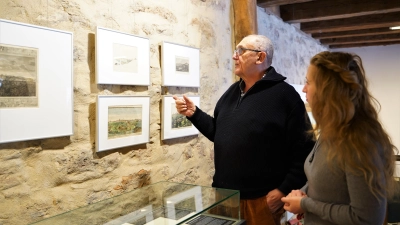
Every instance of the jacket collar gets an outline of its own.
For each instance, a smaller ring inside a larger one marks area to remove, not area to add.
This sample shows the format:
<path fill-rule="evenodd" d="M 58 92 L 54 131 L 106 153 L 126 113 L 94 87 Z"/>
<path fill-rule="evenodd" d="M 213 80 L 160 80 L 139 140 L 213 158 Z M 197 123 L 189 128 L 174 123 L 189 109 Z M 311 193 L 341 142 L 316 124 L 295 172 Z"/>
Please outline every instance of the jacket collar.
<path fill-rule="evenodd" d="M 286 79 L 287 78 L 281 75 L 282 74 L 277 73 L 274 67 L 270 66 L 266 71 L 266 75 L 260 80 L 265 81 L 269 81 L 278 82 L 282 81 Z"/>
<path fill-rule="evenodd" d="M 279 82 L 287 79 L 283 76 L 281 74 L 277 73 L 274 67 L 271 66 L 266 70 L 265 74 L 259 81 Z M 239 82 L 241 87 L 243 82 L 242 78 L 240 78 Z"/>
<path fill-rule="evenodd" d="M 266 71 L 264 75 L 260 80 L 256 82 L 256 84 L 260 82 L 273 82 L 275 83 L 280 82 L 286 79 L 287 78 L 283 76 L 275 71 L 275 70 L 271 65 Z M 239 87 L 241 91 L 241 96 L 245 95 L 244 94 L 243 90 L 245 85 L 243 79 L 240 79 L 239 82 Z"/>

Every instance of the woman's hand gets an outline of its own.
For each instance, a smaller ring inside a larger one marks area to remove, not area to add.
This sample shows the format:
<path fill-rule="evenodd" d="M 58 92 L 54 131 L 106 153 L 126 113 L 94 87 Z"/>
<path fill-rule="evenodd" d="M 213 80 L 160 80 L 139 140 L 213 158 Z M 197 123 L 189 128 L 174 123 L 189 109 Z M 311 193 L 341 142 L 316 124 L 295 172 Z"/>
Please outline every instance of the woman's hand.
<path fill-rule="evenodd" d="M 293 196 L 295 195 L 289 196 L 290 194 L 286 197 L 281 198 L 281 201 L 284 202 L 284 209 L 287 211 L 291 212 L 295 214 L 304 213 L 304 212 L 300 205 L 302 197 L 303 198 L 307 196 Z"/>
<path fill-rule="evenodd" d="M 307 196 L 306 193 L 300 190 L 293 190 L 285 197 L 293 197 L 298 196 L 302 197 L 303 196 Z"/>

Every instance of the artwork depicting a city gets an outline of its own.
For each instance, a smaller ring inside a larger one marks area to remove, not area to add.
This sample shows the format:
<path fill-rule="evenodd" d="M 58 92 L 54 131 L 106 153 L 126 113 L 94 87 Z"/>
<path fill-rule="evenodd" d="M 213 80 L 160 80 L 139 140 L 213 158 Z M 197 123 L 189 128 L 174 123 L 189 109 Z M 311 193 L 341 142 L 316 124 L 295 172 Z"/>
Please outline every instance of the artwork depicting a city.
<path fill-rule="evenodd" d="M 110 106 L 108 109 L 108 137 L 109 139 L 125 137 L 135 135 L 140 135 L 142 132 L 142 106 Z"/>
<path fill-rule="evenodd" d="M 192 126 L 192 123 L 186 118 L 187 117 L 178 113 L 175 107 L 175 103 L 173 103 L 171 107 L 171 128 L 173 129 L 177 129 L 184 128 Z"/>
<path fill-rule="evenodd" d="M 37 81 L 38 74 L 37 61 L 38 49 L 21 47 L 20 46 L 0 45 L 0 108 L 36 107 L 38 106 L 37 89 L 38 84 Z"/>
<path fill-rule="evenodd" d="M 189 58 L 187 57 L 183 57 L 177 56 L 175 57 L 176 67 L 176 72 L 180 74 L 188 74 L 189 76 Z"/>

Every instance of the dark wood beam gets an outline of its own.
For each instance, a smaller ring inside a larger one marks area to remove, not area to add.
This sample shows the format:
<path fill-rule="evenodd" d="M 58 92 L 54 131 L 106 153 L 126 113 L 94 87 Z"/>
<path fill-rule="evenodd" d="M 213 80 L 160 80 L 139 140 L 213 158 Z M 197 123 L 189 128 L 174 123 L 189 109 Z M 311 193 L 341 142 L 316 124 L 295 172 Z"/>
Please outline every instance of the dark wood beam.
<path fill-rule="evenodd" d="M 256 0 L 232 0 L 233 9 L 234 17 L 234 49 L 238 43 L 246 36 L 252 34 L 258 34 L 257 19 L 257 9 Z M 240 80 L 238 76 L 233 75 L 233 79 L 236 81 Z"/>
<path fill-rule="evenodd" d="M 330 46 L 328 47 L 332 49 L 337 48 L 345 48 L 360 47 L 377 46 L 385 46 L 389 45 L 400 44 L 400 41 L 394 41 L 392 42 L 384 42 L 366 43 L 348 44 L 328 45 Z"/>
<path fill-rule="evenodd" d="M 246 36 L 251 34 L 255 34 L 258 32 L 257 25 L 257 11 L 256 0 L 233 0 L 232 3 L 233 3 L 234 19 L 234 30 L 235 46 Z"/>
<path fill-rule="evenodd" d="M 385 34 L 400 33 L 400 30 L 392 30 L 388 28 L 384 27 L 386 28 L 380 28 L 368 29 L 360 30 L 344 31 L 338 32 L 334 32 L 316 33 L 311 36 L 315 39 L 322 39 L 335 38 L 348 37 L 367 36 L 372 35 Z"/>
<path fill-rule="evenodd" d="M 311 35 L 315 39 L 320 40 L 321 44 L 328 46 L 339 47 L 373 46 L 395 44 L 399 41 L 400 30 L 390 30 L 389 27 L 394 26 L 400 26 L 400 0 L 298 0 L 255 0 L 257 5 L 261 7 L 273 8 L 280 12 L 276 14 L 280 16 L 284 22 L 299 24 L 300 30 Z"/>
<path fill-rule="evenodd" d="M 400 33 L 396 33 L 398 34 L 392 34 L 376 35 L 370 36 L 352 37 L 338 38 L 322 39 L 320 40 L 321 44 L 327 45 L 344 44 L 363 43 L 380 42 L 399 41 L 400 41 Z"/>
<path fill-rule="evenodd" d="M 400 12 L 400 0 L 350 0 L 341 0 L 329 1 L 323 0 L 325 1 L 318 1 L 294 4 L 280 6 L 280 14 L 283 21 L 291 23 L 309 22 L 326 20 L 350 18 L 357 16 L 363 16 L 375 14 L 396 12 Z"/>
<path fill-rule="evenodd" d="M 339 19 L 324 21 L 311 22 L 301 23 L 300 27 L 303 32 L 310 33 L 314 33 L 333 32 L 354 30 L 361 29 L 381 28 L 384 27 L 399 26 L 400 24 L 399 20 L 400 16 L 400 12 L 394 12 L 396 13 L 391 13 L 372 15 L 355 17 L 343 19 Z"/>
<path fill-rule="evenodd" d="M 300 3 L 313 1 L 315 0 L 257 0 L 257 6 L 264 8 L 276 6 L 290 4 L 296 3 Z"/>

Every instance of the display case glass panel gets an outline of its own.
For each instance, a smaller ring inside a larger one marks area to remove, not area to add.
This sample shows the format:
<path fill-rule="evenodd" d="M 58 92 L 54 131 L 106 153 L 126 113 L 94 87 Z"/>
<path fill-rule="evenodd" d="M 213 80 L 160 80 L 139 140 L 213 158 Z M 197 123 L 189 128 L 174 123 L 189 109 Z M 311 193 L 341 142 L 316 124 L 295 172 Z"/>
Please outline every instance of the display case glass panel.
<path fill-rule="evenodd" d="M 245 224 L 240 218 L 239 208 L 240 204 L 239 191 L 209 187 L 177 183 L 163 181 L 156 183 L 107 199 L 36 222 L 35 225 L 74 224 L 83 224 L 122 225 L 176 225 L 181 224 L 186 225 L 213 224 L 223 224 L 227 225 L 232 224 Z"/>

